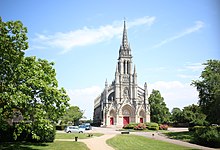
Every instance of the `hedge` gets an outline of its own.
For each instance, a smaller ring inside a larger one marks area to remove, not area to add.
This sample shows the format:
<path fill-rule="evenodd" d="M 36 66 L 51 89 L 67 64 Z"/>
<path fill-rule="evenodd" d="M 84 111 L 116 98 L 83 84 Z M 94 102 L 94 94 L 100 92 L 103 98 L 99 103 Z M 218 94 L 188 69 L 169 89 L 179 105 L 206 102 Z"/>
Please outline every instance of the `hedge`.
<path fill-rule="evenodd" d="M 135 129 L 133 128 L 139 124 L 136 123 L 132 123 L 128 124 L 122 127 L 125 129 Z"/>
<path fill-rule="evenodd" d="M 147 123 L 146 125 L 149 130 L 159 130 L 159 126 L 158 123 L 150 122 L 152 123 Z"/>
<path fill-rule="evenodd" d="M 193 131 L 193 142 L 197 143 L 197 144 L 206 146 L 211 147 L 220 147 L 220 126 L 207 126 L 209 127 L 201 126 L 196 126 L 192 128 L 189 130 Z"/>

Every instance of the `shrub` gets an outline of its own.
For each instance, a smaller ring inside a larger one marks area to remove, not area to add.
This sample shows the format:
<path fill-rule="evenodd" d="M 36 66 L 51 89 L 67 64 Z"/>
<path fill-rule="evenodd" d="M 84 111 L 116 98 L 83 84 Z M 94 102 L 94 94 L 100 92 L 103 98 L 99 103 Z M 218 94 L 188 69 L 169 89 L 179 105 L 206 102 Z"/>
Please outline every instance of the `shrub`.
<path fill-rule="evenodd" d="M 148 123 L 147 128 L 150 130 L 159 130 L 159 125 L 157 123 L 151 122 L 152 123 Z"/>
<path fill-rule="evenodd" d="M 38 142 L 53 142 L 53 141 L 55 138 L 56 131 L 54 126 L 49 122 L 51 121 L 45 120 L 41 119 L 43 120 L 38 121 L 40 122 L 35 122 L 34 126 L 33 127 L 32 140 Z"/>
<path fill-rule="evenodd" d="M 159 128 L 161 130 L 167 130 L 168 129 L 168 125 L 166 124 L 161 124 Z"/>
<path fill-rule="evenodd" d="M 136 123 L 132 123 L 128 124 L 122 127 L 125 129 L 135 129 L 133 128 L 139 124 Z"/>
<path fill-rule="evenodd" d="M 194 130 L 193 136 L 193 140 L 194 142 L 199 144 L 202 145 L 212 147 L 220 147 L 220 128 L 218 127 L 209 126 L 211 127 L 197 126 L 195 126 L 193 130 Z"/>
<path fill-rule="evenodd" d="M 189 127 L 188 130 L 194 132 L 196 128 L 204 128 L 204 126 L 195 126 L 193 127 Z"/>
<path fill-rule="evenodd" d="M 14 141 L 13 136 L 14 129 L 13 126 L 9 126 L 9 127 L 5 129 L 1 128 L 0 129 L 0 141 L 3 142 L 9 142 Z"/>
<path fill-rule="evenodd" d="M 138 125 L 134 127 L 134 130 L 142 130 L 146 129 L 146 125 L 143 123 L 139 123 Z"/>
<path fill-rule="evenodd" d="M 19 141 L 38 142 L 53 142 L 53 141 L 55 138 L 56 131 L 52 124 L 47 120 L 46 121 L 38 122 L 37 121 L 33 123 L 27 123 L 21 122 L 12 126 L 8 126 L 8 128 L 4 129 L 0 129 L 0 141 L 8 142 Z M 23 129 L 23 130 L 20 129 L 24 128 Z"/>

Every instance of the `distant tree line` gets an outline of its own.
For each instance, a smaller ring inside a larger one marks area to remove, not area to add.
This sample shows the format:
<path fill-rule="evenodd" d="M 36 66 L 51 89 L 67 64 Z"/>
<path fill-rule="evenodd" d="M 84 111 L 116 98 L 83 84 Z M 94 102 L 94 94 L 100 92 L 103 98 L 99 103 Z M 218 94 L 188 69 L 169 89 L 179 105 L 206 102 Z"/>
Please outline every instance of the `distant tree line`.
<path fill-rule="evenodd" d="M 219 124 L 220 125 L 220 94 L 220 61 L 218 60 L 208 60 L 207 62 L 203 64 L 205 68 L 202 72 L 199 80 L 192 81 L 192 85 L 197 88 L 197 89 L 199 93 L 199 98 L 198 105 L 193 104 L 188 106 L 185 106 L 182 110 L 179 108 L 173 108 L 171 112 L 172 113 L 170 113 L 168 108 L 167 108 L 163 98 L 158 90 L 153 90 L 149 97 L 150 110 L 151 116 L 151 120 L 152 122 L 156 122 L 160 124 L 165 123 L 173 123 L 173 125 L 182 124 L 186 124 L 190 126 L 201 125 Z"/>

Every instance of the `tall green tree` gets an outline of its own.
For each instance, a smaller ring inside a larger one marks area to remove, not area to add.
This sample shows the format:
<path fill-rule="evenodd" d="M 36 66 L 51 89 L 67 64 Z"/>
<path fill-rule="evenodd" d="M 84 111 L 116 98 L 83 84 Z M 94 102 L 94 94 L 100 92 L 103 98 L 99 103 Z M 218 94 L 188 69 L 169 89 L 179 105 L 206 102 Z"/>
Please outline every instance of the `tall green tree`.
<path fill-rule="evenodd" d="M 65 114 L 60 118 L 64 124 L 68 124 L 68 123 L 72 124 L 78 121 L 83 117 L 83 111 L 81 110 L 80 109 L 78 106 L 72 106 L 67 109 Z"/>
<path fill-rule="evenodd" d="M 163 98 L 158 90 L 154 90 L 154 88 L 151 94 L 150 93 L 149 102 L 150 106 L 151 120 L 152 122 L 163 123 L 169 122 L 170 116 L 169 109 L 167 108 Z"/>
<path fill-rule="evenodd" d="M 171 112 L 171 121 L 175 123 L 183 123 L 183 117 L 182 110 L 181 109 L 176 107 L 177 108 L 173 108 Z"/>
<path fill-rule="evenodd" d="M 206 116 L 203 112 L 202 114 L 201 108 L 197 105 L 194 104 L 187 106 L 182 109 L 184 110 L 182 110 L 179 108 L 173 108 L 173 109 L 171 113 L 171 120 L 175 123 L 186 123 L 190 125 L 190 126 L 201 125 L 206 125 L 207 123 L 205 119 L 206 119 Z"/>
<path fill-rule="evenodd" d="M 24 133 L 31 136 L 31 138 L 40 141 L 44 141 L 50 136 L 54 129 L 52 123 L 57 121 L 58 117 L 64 113 L 67 106 L 68 106 L 69 97 L 68 96 L 63 88 L 59 89 L 57 80 L 56 79 L 56 73 L 54 67 L 53 68 L 54 63 L 51 63 L 46 60 L 38 59 L 37 61 L 36 57 L 24 57 L 24 50 L 27 49 L 27 38 L 26 36 L 27 30 L 20 21 L 11 21 L 4 23 L 0 18 L 1 24 L 1 37 L 0 44 L 1 48 L 0 63 L 1 67 L 0 82 L 0 120 L 1 118 L 0 130 L 6 131 L 13 128 L 13 133 L 14 139 L 19 138 Z"/>
<path fill-rule="evenodd" d="M 28 48 L 27 35 L 26 37 L 27 29 L 27 28 L 23 26 L 22 22 L 18 21 L 13 21 L 3 22 L 1 16 L 0 19 L 0 71 L 0 123 L 0 129 L 6 130 L 8 128 L 8 124 L 5 120 L 8 118 L 12 118 L 13 112 L 12 114 L 13 102 L 14 101 L 12 97 L 16 92 L 14 90 L 16 87 L 16 83 L 15 85 L 16 80 L 15 75 L 17 71 L 18 66 L 21 62 L 24 57 L 24 51 Z"/>
<path fill-rule="evenodd" d="M 202 113 L 202 112 L 199 106 L 197 105 L 192 104 L 192 105 L 187 106 L 183 108 L 182 115 L 182 122 L 187 123 L 189 123 L 190 126 L 201 125 L 205 125 L 206 123 L 205 118 L 206 120 L 206 115 Z"/>
<path fill-rule="evenodd" d="M 203 113 L 207 115 L 207 121 L 209 121 L 211 123 L 215 123 L 220 124 L 220 99 L 220 61 L 218 60 L 208 60 L 205 64 L 204 62 L 205 67 L 201 74 L 200 78 L 202 78 L 200 80 L 196 80 L 192 82 L 192 85 L 194 85 L 199 93 L 199 102 L 198 100 L 199 106 L 200 106 Z"/>

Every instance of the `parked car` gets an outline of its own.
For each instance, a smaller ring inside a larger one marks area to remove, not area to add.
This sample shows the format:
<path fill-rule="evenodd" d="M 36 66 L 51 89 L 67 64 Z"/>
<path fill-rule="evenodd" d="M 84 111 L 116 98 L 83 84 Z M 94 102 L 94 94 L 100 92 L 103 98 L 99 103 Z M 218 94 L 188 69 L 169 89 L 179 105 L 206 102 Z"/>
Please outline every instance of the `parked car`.
<path fill-rule="evenodd" d="M 67 126 L 64 131 L 67 133 L 83 133 L 85 130 L 85 128 L 80 128 L 77 126 Z"/>
<path fill-rule="evenodd" d="M 86 128 L 85 124 L 81 124 L 83 125 L 79 125 L 79 128 L 82 128 L 86 129 Z"/>
<path fill-rule="evenodd" d="M 92 128 L 90 124 L 91 123 L 85 123 L 85 129 L 87 130 L 91 130 Z"/>

